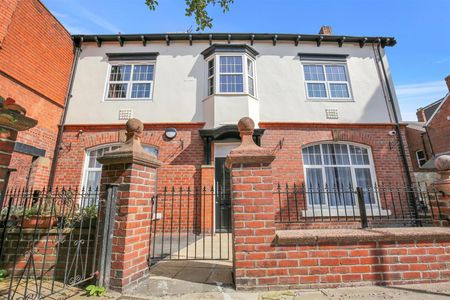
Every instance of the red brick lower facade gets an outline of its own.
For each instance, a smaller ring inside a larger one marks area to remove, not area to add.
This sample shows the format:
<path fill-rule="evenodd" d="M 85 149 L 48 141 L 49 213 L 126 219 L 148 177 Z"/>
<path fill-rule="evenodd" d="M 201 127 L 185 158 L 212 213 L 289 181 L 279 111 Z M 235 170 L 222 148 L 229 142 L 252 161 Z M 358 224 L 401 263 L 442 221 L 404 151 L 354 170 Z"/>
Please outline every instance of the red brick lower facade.
<path fill-rule="evenodd" d="M 273 163 L 274 178 L 276 183 L 302 183 L 304 179 L 302 152 L 302 147 L 308 144 L 326 142 L 350 142 L 370 147 L 372 154 L 378 183 L 394 183 L 403 184 L 407 182 L 397 138 L 388 134 L 394 129 L 394 125 L 378 124 L 352 125 L 296 124 L 285 124 L 263 123 L 259 126 L 266 129 L 260 146 L 272 149 L 276 158 Z M 159 158 L 163 165 L 158 171 L 158 190 L 164 187 L 195 186 L 202 186 L 201 172 L 204 161 L 204 144 L 198 132 L 203 126 L 201 122 L 181 125 L 173 124 L 156 125 L 146 124 L 142 144 L 156 147 L 159 152 Z M 58 163 L 55 185 L 80 186 L 83 176 L 83 168 L 86 150 L 98 146 L 119 143 L 120 139 L 122 126 L 68 126 L 64 133 L 63 146 Z M 174 127 L 178 129 L 177 137 L 173 140 L 165 140 L 164 129 L 168 127 Z M 406 153 L 410 170 L 411 168 L 409 153 Z M 403 128 L 403 138 L 406 145 L 405 133 Z M 211 179 L 204 182 L 210 183 Z"/>
<path fill-rule="evenodd" d="M 278 184 L 302 184 L 305 178 L 303 166 L 302 147 L 308 144 L 326 142 L 348 142 L 370 147 L 372 153 L 377 182 L 404 185 L 407 180 L 396 136 L 389 135 L 389 131 L 394 129 L 393 125 L 380 124 L 348 125 L 303 124 L 261 123 L 260 127 L 266 129 L 261 142 L 263 147 L 272 149 L 275 156 L 272 166 L 273 170 L 274 186 Z M 157 174 L 157 190 L 162 194 L 166 186 L 170 192 L 173 186 L 177 192 L 179 188 L 206 188 L 208 195 L 215 183 L 214 178 L 214 161 L 211 166 L 204 166 L 204 143 L 198 131 L 203 127 L 203 123 L 188 123 L 184 124 L 146 124 L 141 144 L 152 146 L 158 149 L 158 158 L 162 163 Z M 62 149 L 58 162 L 55 185 L 78 187 L 82 187 L 86 151 L 99 146 L 118 143 L 123 140 L 122 125 L 112 125 L 86 126 L 67 126 L 64 135 Z M 187 205 L 179 206 L 179 201 L 174 201 L 174 207 L 165 211 L 166 216 L 175 219 L 172 230 L 178 230 L 177 221 L 180 213 L 183 219 L 186 215 L 194 216 L 196 210 L 191 204 L 189 213 Z M 200 197 L 201 207 L 199 211 L 207 211 L 204 224 L 202 216 L 200 224 L 208 230 L 213 227 L 213 198 L 209 197 Z M 164 130 L 169 127 L 175 127 L 178 135 L 172 140 L 167 140 L 164 136 Z M 350 222 L 346 224 L 341 222 L 335 226 L 353 228 L 361 226 L 358 222 Z M 392 199 L 385 199 L 383 208 L 392 209 Z M 299 228 L 294 224 L 284 225 L 278 224 L 279 228 Z M 162 216 L 164 210 L 160 204 L 157 212 Z M 180 224 L 181 230 L 185 231 L 186 225 Z M 315 227 L 322 226 L 318 222 Z"/>

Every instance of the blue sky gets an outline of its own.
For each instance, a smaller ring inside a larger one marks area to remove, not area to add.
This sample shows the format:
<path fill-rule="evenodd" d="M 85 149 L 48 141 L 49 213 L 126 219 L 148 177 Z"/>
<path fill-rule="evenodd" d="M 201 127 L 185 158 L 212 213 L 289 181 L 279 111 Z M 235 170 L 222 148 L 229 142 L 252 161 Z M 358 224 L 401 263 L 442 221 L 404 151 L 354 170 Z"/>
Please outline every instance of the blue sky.
<path fill-rule="evenodd" d="M 399 43 L 387 51 L 393 77 L 404 120 L 415 120 L 415 112 L 418 107 L 424 106 L 444 96 L 448 92 L 443 78 L 450 74 L 450 0 L 444 0 L 323 0 L 235 0 L 228 13 L 223 15 L 219 7 L 210 8 L 210 15 L 215 19 L 213 28 L 206 31 L 220 32 L 317 33 L 321 25 L 331 25 L 335 35 L 394 36 Z M 41 0 L 71 33 L 146 33 L 183 32 L 196 28 L 194 18 L 186 17 L 184 11 L 184 0 L 159 0 L 160 5 L 154 13 L 145 6 L 145 0 Z"/>

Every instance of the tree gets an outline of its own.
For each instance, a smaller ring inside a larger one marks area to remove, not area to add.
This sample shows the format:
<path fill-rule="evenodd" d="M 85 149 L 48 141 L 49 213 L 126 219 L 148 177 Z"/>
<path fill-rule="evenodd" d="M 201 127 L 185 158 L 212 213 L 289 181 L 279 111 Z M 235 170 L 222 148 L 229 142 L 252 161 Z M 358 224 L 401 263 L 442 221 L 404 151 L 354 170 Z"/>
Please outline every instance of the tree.
<path fill-rule="evenodd" d="M 197 31 L 206 29 L 206 27 L 211 28 L 213 19 L 208 15 L 207 9 L 209 5 L 215 6 L 217 3 L 221 7 L 224 13 L 228 11 L 230 6 L 235 0 L 185 0 L 186 6 L 186 16 L 190 16 L 195 15 L 195 20 L 197 24 Z M 146 0 L 146 4 L 150 9 L 150 10 L 154 11 L 158 5 L 158 0 Z"/>

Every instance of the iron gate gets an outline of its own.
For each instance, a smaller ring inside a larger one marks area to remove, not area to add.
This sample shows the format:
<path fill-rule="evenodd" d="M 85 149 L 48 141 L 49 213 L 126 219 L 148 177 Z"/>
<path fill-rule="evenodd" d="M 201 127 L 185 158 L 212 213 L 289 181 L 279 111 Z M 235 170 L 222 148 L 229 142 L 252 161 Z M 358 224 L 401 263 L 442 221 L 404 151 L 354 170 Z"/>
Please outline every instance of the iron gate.
<path fill-rule="evenodd" d="M 80 191 L 76 189 L 35 190 L 34 189 L 10 189 L 4 193 L 0 221 L 1 242 L 0 247 L 0 267 L 6 275 L 0 283 L 0 296 L 10 299 L 41 299 L 57 294 L 65 298 L 72 292 L 79 293 L 78 287 L 94 281 L 99 272 L 97 267 L 99 255 L 99 200 L 101 196 L 98 190 L 84 189 Z"/>
<path fill-rule="evenodd" d="M 151 252 L 149 256 L 152 265 L 161 260 L 229 260 L 231 256 L 231 204 L 229 191 L 215 190 L 211 188 L 196 189 L 186 188 L 173 188 L 164 188 L 162 192 L 153 198 L 153 207 L 151 227 Z"/>

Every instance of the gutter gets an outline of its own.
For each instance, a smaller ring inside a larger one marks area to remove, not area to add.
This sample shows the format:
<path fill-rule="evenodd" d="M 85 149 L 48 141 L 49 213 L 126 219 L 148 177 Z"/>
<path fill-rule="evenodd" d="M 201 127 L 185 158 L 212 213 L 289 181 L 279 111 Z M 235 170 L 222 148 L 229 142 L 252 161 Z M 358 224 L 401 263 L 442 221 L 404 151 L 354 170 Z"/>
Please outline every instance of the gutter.
<path fill-rule="evenodd" d="M 377 49 L 378 55 L 380 59 L 383 76 L 386 84 L 387 90 L 389 96 L 388 99 L 392 109 L 395 123 L 400 150 L 401 155 L 404 168 L 406 174 L 408 186 L 412 186 L 412 180 L 410 171 L 408 165 L 406 155 L 405 148 L 402 137 L 401 132 L 399 119 L 393 97 L 392 90 L 386 71 L 386 68 L 383 61 L 383 57 L 381 54 L 380 45 L 378 42 Z"/>
<path fill-rule="evenodd" d="M 69 82 L 65 98 L 65 101 L 63 113 L 60 124 L 59 125 L 57 138 L 54 150 L 54 153 L 51 166 L 49 177 L 48 187 L 51 188 L 54 183 L 55 175 L 57 164 L 58 159 L 64 131 L 64 127 L 66 120 L 69 103 L 72 96 L 71 94 L 73 85 L 73 81 L 77 66 L 80 53 L 81 53 L 81 44 L 74 43 L 74 57 L 70 75 Z"/>

